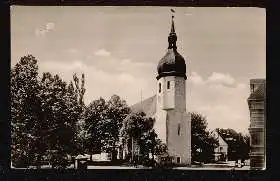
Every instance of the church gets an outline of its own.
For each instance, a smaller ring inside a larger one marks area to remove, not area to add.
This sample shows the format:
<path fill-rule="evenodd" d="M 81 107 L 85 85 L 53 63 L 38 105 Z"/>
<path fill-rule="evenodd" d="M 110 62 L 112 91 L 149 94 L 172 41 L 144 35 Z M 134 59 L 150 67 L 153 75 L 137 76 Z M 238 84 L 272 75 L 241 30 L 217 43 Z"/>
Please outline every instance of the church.
<path fill-rule="evenodd" d="M 189 112 L 187 112 L 186 101 L 186 82 L 187 78 L 186 73 L 186 64 L 184 59 L 177 50 L 177 36 L 175 31 L 174 16 L 172 16 L 171 26 L 171 30 L 168 37 L 168 46 L 166 54 L 160 60 L 157 67 L 157 71 L 158 75 L 155 77 L 157 81 L 157 91 L 155 95 L 131 106 L 132 112 L 136 112 L 143 111 L 147 116 L 155 119 L 155 123 L 154 128 L 161 141 L 167 145 L 168 153 L 173 159 L 172 162 L 178 164 L 187 165 L 191 165 L 191 116 Z M 126 153 L 122 153 L 124 156 Z"/>

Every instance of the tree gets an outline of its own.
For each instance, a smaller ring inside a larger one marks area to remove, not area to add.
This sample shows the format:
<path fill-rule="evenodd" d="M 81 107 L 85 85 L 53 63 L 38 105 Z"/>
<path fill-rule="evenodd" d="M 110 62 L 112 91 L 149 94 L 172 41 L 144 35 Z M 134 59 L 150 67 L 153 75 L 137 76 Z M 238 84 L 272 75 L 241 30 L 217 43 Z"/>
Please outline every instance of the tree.
<path fill-rule="evenodd" d="M 12 162 L 16 165 L 21 165 L 19 164 L 28 165 L 38 161 L 41 158 L 38 158 L 42 145 L 39 144 L 40 137 L 39 130 L 42 125 L 40 121 L 41 117 L 40 102 L 38 95 L 40 89 L 38 81 L 38 68 L 37 61 L 35 57 L 31 55 L 28 55 L 21 58 L 19 62 L 12 68 L 11 73 L 11 113 L 12 145 Z"/>
<path fill-rule="evenodd" d="M 192 162 L 193 161 L 206 162 L 210 161 L 213 157 L 214 152 L 214 148 L 218 145 L 218 141 L 213 137 L 211 135 L 209 131 L 207 131 L 207 121 L 205 117 L 200 114 L 196 113 L 191 113 L 191 140 Z"/>
<path fill-rule="evenodd" d="M 83 100 L 86 89 L 85 88 L 85 76 L 86 75 L 82 74 L 81 82 L 81 86 L 79 83 L 80 83 L 80 79 L 78 77 L 76 73 L 73 76 L 74 84 L 75 82 L 75 87 L 74 91 L 77 97 L 77 102 L 80 106 L 84 106 L 84 100 Z M 72 84 L 72 82 L 69 83 Z"/>
<path fill-rule="evenodd" d="M 228 150 L 228 156 L 229 160 L 247 159 L 249 158 L 250 146 L 250 138 L 248 135 L 244 135 L 241 133 L 239 133 L 232 129 L 217 129 L 217 131 L 227 142 L 229 147 Z"/>
<path fill-rule="evenodd" d="M 84 95 L 86 90 L 85 87 L 85 76 L 83 73 L 81 79 L 78 78 L 77 74 L 74 74 L 73 76 L 74 86 L 72 81 L 69 83 L 67 91 L 68 91 L 68 108 L 70 111 L 70 115 L 72 115 L 71 120 L 72 118 L 75 129 L 76 133 L 74 139 L 75 147 L 72 154 L 76 155 L 79 153 L 83 152 L 84 148 L 85 140 L 84 121 L 83 117 L 85 112 Z"/>
<path fill-rule="evenodd" d="M 69 155 L 75 155 L 79 150 L 77 146 L 79 142 L 77 135 L 78 130 L 77 123 L 81 116 L 84 106 L 83 98 L 85 91 L 84 82 L 85 82 L 83 73 L 80 86 L 79 79 L 75 73 L 73 76 L 75 87 L 71 81 L 69 85 L 57 75 L 53 76 L 49 73 L 43 73 L 41 80 L 38 75 L 38 69 L 37 60 L 32 55 L 28 55 L 21 58 L 19 62 L 13 68 L 11 72 L 11 100 L 12 132 L 12 161 L 16 164 L 22 163 L 26 166 L 36 164 L 39 168 L 42 160 L 49 160 L 53 166 L 60 166 L 64 167 L 68 165 L 66 157 Z"/>
<path fill-rule="evenodd" d="M 140 154 L 144 156 L 144 157 L 148 157 L 150 152 L 152 155 L 153 160 L 154 158 L 154 156 L 157 152 L 157 154 L 161 154 L 162 149 L 157 149 L 157 145 L 158 146 L 160 145 L 160 141 L 161 140 L 157 139 L 157 135 L 154 129 L 153 128 L 149 128 L 151 129 L 147 131 L 143 133 L 143 134 L 140 138 Z"/>
<path fill-rule="evenodd" d="M 44 142 L 47 143 L 47 148 L 46 153 L 53 167 L 62 166 L 64 167 L 67 166 L 66 157 L 70 152 L 73 140 L 74 131 L 72 122 L 68 116 L 70 116 L 67 104 L 69 97 L 67 97 L 67 86 L 66 82 L 62 81 L 58 75 L 53 76 L 49 73 L 43 73 L 43 76 L 41 82 L 42 87 L 40 96 L 42 97 L 42 106 L 44 114 L 44 118 L 43 119 L 46 125 L 42 131 L 46 134 L 44 134 Z"/>
<path fill-rule="evenodd" d="M 106 103 L 106 107 L 105 116 L 100 126 L 103 131 L 103 134 L 101 135 L 102 139 L 102 150 L 103 150 L 112 154 L 112 160 L 116 160 L 117 156 L 117 154 L 116 145 L 119 140 L 119 133 L 122 126 L 123 122 L 126 117 L 130 112 L 130 109 L 126 103 L 126 101 L 121 99 L 118 95 L 113 95 Z"/>
<path fill-rule="evenodd" d="M 134 157 L 134 155 L 135 147 L 140 149 L 139 153 L 140 153 L 142 157 L 147 157 L 148 155 L 151 151 L 155 152 L 156 140 L 157 135 L 156 134 L 153 129 L 153 127 L 155 120 L 151 118 L 146 116 L 144 112 L 136 112 L 138 113 L 133 113 L 129 114 L 125 120 L 124 119 L 123 125 L 120 131 L 120 135 L 123 140 L 124 144 L 128 144 L 129 150 L 131 155 L 130 160 L 133 161 Z"/>
<path fill-rule="evenodd" d="M 103 128 L 102 123 L 105 118 L 106 112 L 107 107 L 106 102 L 103 98 L 99 98 L 98 100 L 95 100 L 90 103 L 85 109 L 84 116 L 84 127 L 86 134 L 86 138 L 85 147 L 86 151 L 90 153 L 91 155 L 94 153 L 100 153 L 102 144 L 101 145 L 103 135 L 105 134 Z"/>
<path fill-rule="evenodd" d="M 77 146 L 78 142 L 77 135 L 77 123 L 82 111 L 81 107 L 78 101 L 77 94 L 75 94 L 75 90 L 71 81 L 69 85 L 64 81 L 57 75 L 53 76 L 49 73 L 43 73 L 41 84 L 41 91 L 40 96 L 42 101 L 42 105 L 43 117 L 42 122 L 44 122 L 44 128 L 40 130 L 44 135 L 42 139 L 47 145 L 47 148 L 45 154 L 53 167 L 65 167 L 69 165 L 68 157 L 75 154 L 79 151 Z"/>

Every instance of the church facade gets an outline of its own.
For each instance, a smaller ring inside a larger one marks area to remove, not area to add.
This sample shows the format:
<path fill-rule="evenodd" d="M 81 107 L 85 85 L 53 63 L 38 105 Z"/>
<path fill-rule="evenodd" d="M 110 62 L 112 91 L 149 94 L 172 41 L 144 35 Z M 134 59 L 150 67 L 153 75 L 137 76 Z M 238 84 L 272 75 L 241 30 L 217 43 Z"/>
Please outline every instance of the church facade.
<path fill-rule="evenodd" d="M 186 73 L 186 64 L 184 58 L 178 53 L 176 44 L 177 40 L 174 23 L 174 16 L 172 16 L 171 32 L 168 37 L 168 41 L 169 45 L 166 53 L 159 62 L 157 68 L 158 74 L 156 78 L 157 82 L 157 91 L 155 95 L 134 105 L 131 106 L 132 111 L 135 112 L 143 111 L 146 115 L 155 119 L 154 129 L 161 141 L 167 145 L 168 153 L 172 158 L 172 162 L 178 164 L 187 165 L 191 165 L 191 116 L 189 112 L 187 112 L 186 99 L 186 82 L 187 78 Z"/>

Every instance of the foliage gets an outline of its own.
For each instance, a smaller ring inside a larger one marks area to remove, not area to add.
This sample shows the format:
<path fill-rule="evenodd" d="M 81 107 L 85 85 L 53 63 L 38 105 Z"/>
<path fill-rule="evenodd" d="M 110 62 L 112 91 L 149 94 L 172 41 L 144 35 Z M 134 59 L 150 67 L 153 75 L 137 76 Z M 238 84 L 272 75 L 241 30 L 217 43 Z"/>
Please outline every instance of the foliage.
<path fill-rule="evenodd" d="M 95 153 L 99 153 L 102 151 L 109 153 L 111 153 L 113 161 L 116 159 L 117 153 L 116 147 L 119 140 L 119 132 L 123 123 L 123 121 L 130 111 L 130 109 L 127 105 L 126 102 L 116 95 L 113 95 L 107 102 L 102 98 L 93 101 L 86 107 L 84 115 L 84 122 L 85 126 L 84 126 L 86 133 L 86 144 L 85 149 L 91 154 Z"/>
<path fill-rule="evenodd" d="M 11 75 L 11 108 L 12 142 L 12 162 L 18 166 L 22 162 L 21 166 L 34 165 L 40 166 L 41 162 L 45 160 L 49 161 L 54 167 L 58 166 L 67 167 L 67 155 L 76 155 L 78 151 L 77 124 L 83 110 L 83 96 L 85 92 L 84 83 L 84 75 L 82 75 L 82 84 L 79 88 L 79 79 L 74 74 L 75 89 L 72 82 L 68 85 L 57 75 L 52 76 L 50 73 L 43 73 L 42 78 L 38 77 L 38 69 L 37 60 L 32 55 L 28 55 L 21 58 L 19 62 L 12 68 Z"/>
<path fill-rule="evenodd" d="M 85 123 L 84 127 L 86 132 L 85 143 L 85 147 L 86 151 L 92 154 L 97 152 L 98 154 L 101 150 L 101 144 L 103 131 L 102 128 L 102 123 L 105 118 L 106 111 L 107 107 L 106 102 L 103 98 L 100 98 L 100 99 L 92 101 L 85 109 L 84 118 L 84 123 Z"/>
<path fill-rule="evenodd" d="M 133 145 L 135 140 L 137 146 L 139 146 L 141 158 L 139 159 L 147 158 L 149 157 L 149 153 L 152 153 L 152 155 L 161 153 L 163 150 L 161 143 L 157 137 L 157 135 L 154 130 L 153 127 L 155 120 L 152 118 L 146 116 L 145 113 L 141 112 L 136 112 L 138 113 L 132 113 L 124 120 L 123 125 L 120 132 L 120 135 L 124 144 L 128 144 L 130 151 L 130 157 L 132 152 L 133 155 L 131 148 L 132 150 L 132 146 Z"/>
<path fill-rule="evenodd" d="M 244 135 L 241 133 L 239 133 L 232 129 L 217 129 L 217 132 L 225 139 L 228 144 L 229 148 L 228 149 L 228 159 L 230 160 L 247 159 L 249 158 L 250 146 L 250 138 L 248 135 Z"/>
<path fill-rule="evenodd" d="M 40 154 L 39 151 L 41 146 L 39 141 L 40 139 L 40 132 L 38 131 L 42 125 L 40 121 L 41 112 L 40 107 L 40 99 L 38 96 L 39 92 L 38 73 L 38 69 L 37 60 L 32 55 L 28 55 L 21 58 L 19 62 L 12 68 L 11 73 L 11 118 L 12 140 L 12 160 L 15 165 L 21 164 L 26 165 L 31 164 L 37 160 L 35 159 L 40 159 L 36 154 Z"/>
<path fill-rule="evenodd" d="M 118 95 L 113 95 L 106 103 L 105 118 L 103 121 L 101 125 L 101 129 L 103 130 L 103 134 L 101 135 L 102 141 L 103 139 L 102 145 L 102 149 L 106 152 L 112 153 L 112 159 L 115 160 L 117 155 L 115 150 L 117 142 L 119 141 L 119 133 L 122 126 L 123 122 L 126 117 L 130 112 L 130 109 L 126 103 L 126 101 L 121 99 Z"/>
<path fill-rule="evenodd" d="M 192 161 L 206 162 L 211 161 L 212 158 L 213 160 L 214 149 L 218 144 L 218 140 L 217 140 L 212 136 L 211 135 L 209 131 L 207 131 L 207 121 L 205 117 L 198 113 L 191 113 L 191 131 L 192 129 L 191 138 L 191 145 L 192 157 Z"/>
<path fill-rule="evenodd" d="M 45 126 L 41 131 L 45 134 L 42 139 L 47 145 L 47 149 L 46 151 L 47 155 L 50 159 L 50 163 L 54 166 L 67 166 L 58 164 L 63 163 L 67 155 L 71 155 L 75 154 L 76 148 L 76 123 L 79 117 L 80 112 L 79 107 L 77 103 L 77 98 L 75 97 L 73 85 L 70 83 L 67 87 L 67 83 L 62 80 L 58 75 L 53 76 L 49 73 L 44 73 L 41 82 L 42 90 L 41 88 L 42 110 L 44 114 L 43 119 Z"/>
<path fill-rule="evenodd" d="M 74 151 L 75 155 L 79 155 L 77 154 L 83 152 L 84 148 L 85 140 L 85 132 L 83 127 L 84 125 L 83 119 L 85 111 L 84 96 L 86 90 L 85 87 L 85 76 L 83 73 L 81 79 L 78 78 L 77 74 L 73 74 L 74 85 L 76 86 L 73 86 L 73 82 L 71 80 L 68 88 L 69 96 L 71 101 L 69 101 L 70 105 L 69 109 L 71 109 L 77 113 L 75 118 L 76 122 L 75 126 L 76 132 L 74 140 L 76 146 Z"/>

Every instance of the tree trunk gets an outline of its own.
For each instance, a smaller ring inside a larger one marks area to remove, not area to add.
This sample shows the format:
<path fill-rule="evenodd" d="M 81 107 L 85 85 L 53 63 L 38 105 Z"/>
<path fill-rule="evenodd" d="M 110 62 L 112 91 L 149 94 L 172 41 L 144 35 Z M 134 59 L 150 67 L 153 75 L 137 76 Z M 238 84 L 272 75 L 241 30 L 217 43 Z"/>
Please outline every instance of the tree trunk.
<path fill-rule="evenodd" d="M 112 157 L 112 161 L 116 161 L 117 159 L 117 154 L 115 149 L 114 148 L 111 152 Z"/>
<path fill-rule="evenodd" d="M 133 136 L 131 140 L 132 140 L 132 144 L 131 148 L 132 146 L 131 151 L 131 158 L 133 162 L 134 156 L 134 149 Z"/>

